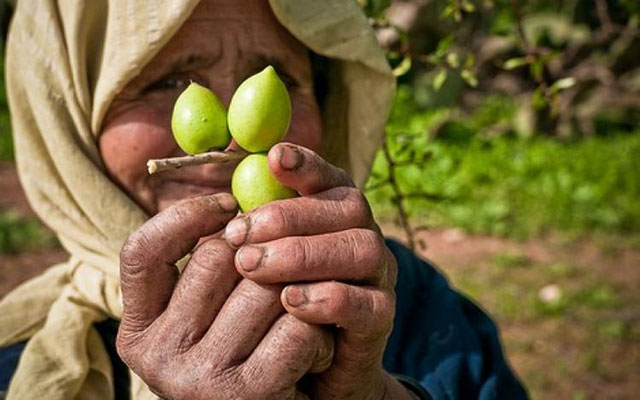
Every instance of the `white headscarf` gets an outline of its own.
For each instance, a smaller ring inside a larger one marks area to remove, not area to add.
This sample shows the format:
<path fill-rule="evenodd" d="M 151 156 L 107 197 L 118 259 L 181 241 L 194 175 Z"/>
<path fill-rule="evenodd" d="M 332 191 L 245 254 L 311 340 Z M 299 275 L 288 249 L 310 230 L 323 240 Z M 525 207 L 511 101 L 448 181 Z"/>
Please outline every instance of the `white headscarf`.
<path fill-rule="evenodd" d="M 42 220 L 55 231 L 64 247 L 72 255 L 68 262 L 49 268 L 44 274 L 22 285 L 0 301 L 0 347 L 29 339 L 9 388 L 8 399 L 84 399 L 113 398 L 113 377 L 107 352 L 93 324 L 108 318 L 120 319 L 121 303 L 118 275 L 118 252 L 127 236 L 147 220 L 148 216 L 106 176 L 97 144 L 103 118 L 113 99 L 143 68 L 173 36 L 197 5 L 198 0 L 19 0 L 14 14 L 7 44 L 6 79 L 14 134 L 18 172 L 30 203 Z M 357 184 L 364 184 L 375 152 L 382 139 L 395 85 L 395 81 L 365 17 L 354 0 L 269 0 L 272 10 L 282 25 L 314 52 L 330 59 L 329 89 L 324 110 L 326 159 L 348 170 Z M 132 400 L 155 398 L 139 378 L 132 376 Z"/>

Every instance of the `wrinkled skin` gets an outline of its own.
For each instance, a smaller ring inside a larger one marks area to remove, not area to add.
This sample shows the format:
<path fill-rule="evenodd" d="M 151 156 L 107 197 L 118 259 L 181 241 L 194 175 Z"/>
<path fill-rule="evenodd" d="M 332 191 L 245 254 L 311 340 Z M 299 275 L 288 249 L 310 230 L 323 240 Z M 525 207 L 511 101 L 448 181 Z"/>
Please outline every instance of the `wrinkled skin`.
<path fill-rule="evenodd" d="M 100 150 L 111 178 L 153 217 L 129 237 L 121 252 L 121 279 L 124 311 L 116 346 L 122 358 L 160 396 L 171 399 L 337 399 L 400 399 L 413 397 L 382 368 L 382 357 L 392 325 L 395 303 L 396 262 L 385 244 L 364 197 L 344 171 L 330 165 L 317 155 L 322 139 L 320 114 L 313 92 L 308 51 L 277 23 L 266 2 L 247 0 L 205 0 L 169 43 L 119 95 L 108 112 L 100 139 Z M 279 65 L 293 99 L 293 121 L 287 140 L 269 151 L 269 166 L 278 180 L 300 192 L 301 197 L 272 203 L 240 216 L 234 199 L 228 193 L 233 164 L 192 167 L 148 177 L 145 170 L 146 159 L 180 155 L 169 129 L 171 105 L 190 78 L 215 90 L 226 105 L 236 87 L 247 77 L 268 64 Z M 175 263 L 191 252 L 191 256 L 181 275 Z"/>

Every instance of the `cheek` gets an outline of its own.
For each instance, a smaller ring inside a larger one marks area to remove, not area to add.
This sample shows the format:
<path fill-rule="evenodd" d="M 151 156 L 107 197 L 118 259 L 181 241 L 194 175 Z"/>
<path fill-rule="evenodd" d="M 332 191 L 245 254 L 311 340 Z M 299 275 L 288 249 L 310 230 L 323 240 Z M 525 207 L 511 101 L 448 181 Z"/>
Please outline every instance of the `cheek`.
<path fill-rule="evenodd" d="M 291 126 L 285 140 L 292 143 L 298 144 L 317 152 L 321 151 L 322 137 L 322 121 L 319 108 L 313 96 L 309 96 L 301 99 L 292 98 L 293 105 Z"/>
<path fill-rule="evenodd" d="M 177 149 L 169 130 L 169 118 L 168 114 L 160 110 L 150 108 L 146 106 L 141 106 L 129 110 L 121 114 L 109 122 L 104 128 L 99 140 L 100 151 L 104 162 L 109 174 L 125 187 L 130 193 L 136 187 L 140 180 L 146 178 L 146 161 L 151 158 L 161 158 L 169 155 Z"/>

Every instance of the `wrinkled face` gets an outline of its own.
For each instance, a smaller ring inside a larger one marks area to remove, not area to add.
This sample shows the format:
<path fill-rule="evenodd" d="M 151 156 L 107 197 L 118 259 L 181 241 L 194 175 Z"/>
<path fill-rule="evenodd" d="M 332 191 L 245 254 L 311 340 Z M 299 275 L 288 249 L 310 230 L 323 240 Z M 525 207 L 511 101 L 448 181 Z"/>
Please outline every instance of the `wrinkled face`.
<path fill-rule="evenodd" d="M 149 213 L 154 214 L 178 200 L 199 195 L 230 190 L 230 179 L 236 164 L 216 164 L 185 168 L 148 176 L 145 162 L 152 158 L 161 158 L 184 155 L 174 141 L 170 128 L 171 111 L 177 96 L 192 80 L 213 90 L 227 107 L 234 92 L 243 80 L 270 64 L 274 66 L 289 89 L 293 106 L 292 122 L 286 141 L 297 143 L 316 151 L 320 148 L 322 133 L 320 114 L 313 90 L 311 69 L 308 50 L 279 24 L 266 1 L 246 0 L 202 0 L 192 15 L 164 48 L 144 69 L 140 75 L 132 80 L 115 99 L 107 112 L 99 140 L 100 151 L 108 172 L 112 179 Z M 238 149 L 233 141 L 228 148 Z"/>

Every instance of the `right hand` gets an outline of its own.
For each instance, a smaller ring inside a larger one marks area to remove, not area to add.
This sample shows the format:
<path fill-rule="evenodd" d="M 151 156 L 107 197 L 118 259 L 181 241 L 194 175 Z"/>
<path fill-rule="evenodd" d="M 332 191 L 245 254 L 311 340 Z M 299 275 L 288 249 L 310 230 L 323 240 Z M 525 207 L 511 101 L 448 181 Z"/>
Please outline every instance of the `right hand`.
<path fill-rule="evenodd" d="M 284 311 L 280 301 L 281 285 L 260 285 L 240 277 L 234 266 L 235 251 L 219 238 L 199 240 L 217 233 L 237 214 L 237 204 L 230 194 L 218 194 L 185 200 L 159 213 L 131 235 L 122 248 L 120 273 L 123 301 L 123 315 L 117 340 L 117 349 L 124 362 L 146 382 L 154 393 L 168 399 L 297 399 L 307 397 L 296 389 L 296 382 L 308 372 L 321 372 L 331 364 L 333 353 L 333 338 L 321 327 L 304 323 Z M 193 255 L 181 275 L 174 264 L 189 252 Z"/>

